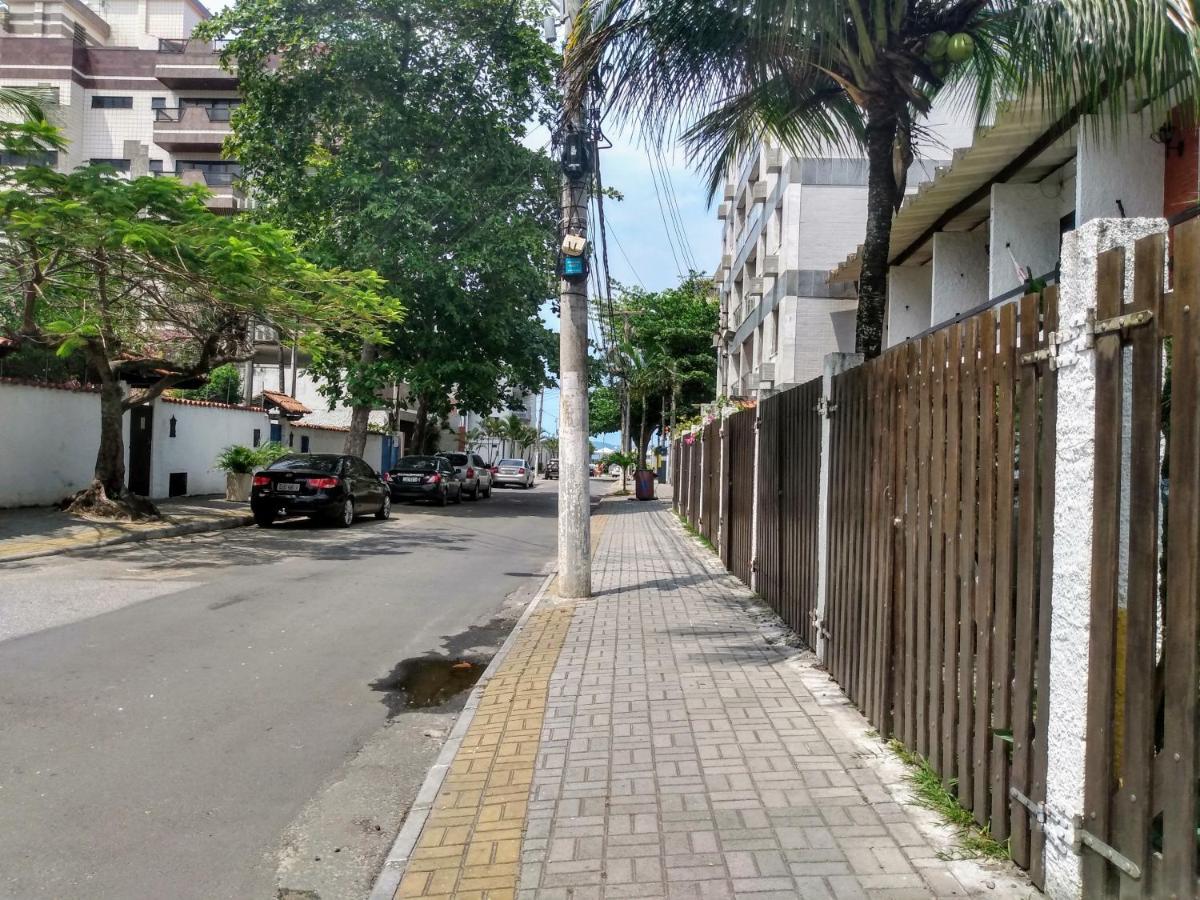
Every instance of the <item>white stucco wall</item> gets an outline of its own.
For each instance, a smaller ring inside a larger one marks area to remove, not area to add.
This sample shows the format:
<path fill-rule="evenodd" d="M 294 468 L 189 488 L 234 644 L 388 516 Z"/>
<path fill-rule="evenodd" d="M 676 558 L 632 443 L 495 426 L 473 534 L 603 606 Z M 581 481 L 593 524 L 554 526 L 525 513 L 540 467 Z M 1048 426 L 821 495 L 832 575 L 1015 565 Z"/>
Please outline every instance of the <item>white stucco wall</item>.
<path fill-rule="evenodd" d="M 867 191 L 865 186 L 845 186 L 803 185 L 796 199 L 799 204 L 796 262 L 794 267 L 803 270 L 831 270 L 864 240 L 867 211 Z M 823 363 L 817 360 L 818 375 Z"/>
<path fill-rule="evenodd" d="M 343 452 L 346 438 L 346 431 L 307 427 L 289 424 L 283 428 L 283 443 L 293 452 L 298 453 L 302 452 L 302 438 L 306 436 L 310 439 L 308 452 L 339 454 Z M 369 433 L 363 457 L 375 470 L 381 467 L 383 439 L 379 434 Z"/>
<path fill-rule="evenodd" d="M 1083 326 L 1096 301 L 1098 253 L 1117 246 L 1131 247 L 1138 238 L 1167 229 L 1161 218 L 1093 221 L 1065 237 L 1059 305 L 1060 331 L 1070 338 L 1061 348 L 1057 379 L 1057 403 L 1054 523 L 1047 744 L 1046 821 L 1046 894 L 1058 900 L 1082 897 L 1080 858 L 1072 846 L 1072 818 L 1084 811 L 1084 761 L 1087 739 L 1088 670 L 1091 609 L 1090 580 L 1093 535 L 1096 409 L 1095 350 L 1088 345 Z M 1126 298 L 1132 285 L 1133 266 L 1127 268 Z"/>
<path fill-rule="evenodd" d="M 918 267 L 893 267 L 889 272 L 889 287 L 885 341 L 885 346 L 890 347 L 903 342 L 928 329 L 931 324 L 933 266 L 926 265 Z"/>
<path fill-rule="evenodd" d="M 1086 117 L 1080 124 L 1078 136 L 1076 195 L 1077 226 L 1097 218 L 1118 218 L 1123 216 L 1116 201 L 1121 200 L 1125 218 L 1162 216 L 1164 192 L 1165 157 L 1162 146 L 1152 141 L 1149 136 L 1159 124 L 1135 115 L 1119 126 L 1097 125 L 1096 117 Z"/>
<path fill-rule="evenodd" d="M 169 477 L 172 472 L 186 472 L 188 477 L 187 495 L 224 493 L 226 474 L 215 469 L 212 464 L 222 449 L 232 445 L 252 446 L 254 429 L 261 429 L 264 441 L 269 434 L 268 420 L 264 412 L 185 404 L 163 399 L 155 404 L 153 426 L 151 462 L 151 497 L 166 497 L 169 493 Z M 176 418 L 176 437 L 170 437 L 170 420 Z"/>
<path fill-rule="evenodd" d="M 952 320 L 956 316 L 986 302 L 988 298 L 989 261 L 987 249 L 988 233 L 985 229 L 969 232 L 942 232 L 934 235 L 931 317 L 930 325 L 938 325 Z"/>
<path fill-rule="evenodd" d="M 0 383 L 0 508 L 53 504 L 90 484 L 99 445 L 99 394 Z M 126 418 L 126 447 L 128 443 L 128 422 Z"/>
<path fill-rule="evenodd" d="M 1021 286 L 1023 282 L 1016 273 L 1017 265 L 1030 268 L 1035 278 L 1053 270 L 1058 259 L 1059 240 L 1060 202 L 1058 184 L 998 184 L 993 186 L 991 196 L 989 298 L 995 298 Z"/>

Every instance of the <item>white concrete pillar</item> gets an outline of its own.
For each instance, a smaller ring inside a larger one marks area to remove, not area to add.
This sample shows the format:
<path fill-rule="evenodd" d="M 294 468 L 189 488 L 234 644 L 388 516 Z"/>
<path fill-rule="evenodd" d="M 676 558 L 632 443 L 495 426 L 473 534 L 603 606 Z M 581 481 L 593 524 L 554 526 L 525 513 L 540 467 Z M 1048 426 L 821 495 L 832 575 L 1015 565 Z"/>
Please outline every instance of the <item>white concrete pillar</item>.
<path fill-rule="evenodd" d="M 1082 897 L 1080 857 L 1072 850 L 1073 817 L 1084 813 L 1084 792 L 1088 678 L 1094 496 L 1095 434 L 1095 353 L 1083 329 L 1097 301 L 1097 254 L 1121 245 L 1128 248 L 1126 299 L 1132 294 L 1132 246 L 1140 237 L 1167 230 L 1163 219 L 1095 219 L 1067 236 L 1063 249 L 1059 310 L 1059 334 L 1064 336 L 1058 361 L 1054 531 L 1047 743 L 1045 893 L 1054 900 L 1077 900 Z"/>
<path fill-rule="evenodd" d="M 1161 123 L 1139 115 L 1114 125 L 1097 120 L 1094 116 L 1082 118 L 1079 127 L 1076 186 L 1076 226 L 1098 218 L 1162 217 L 1164 202 L 1165 155 L 1162 146 L 1149 138 Z"/>
<path fill-rule="evenodd" d="M 824 357 L 822 378 L 821 453 L 819 469 L 818 518 L 818 573 L 815 612 L 819 626 L 816 630 L 817 636 L 817 645 L 814 649 L 821 663 L 826 663 L 827 643 L 825 638 L 828 582 L 829 552 L 829 505 L 831 470 L 831 415 L 836 415 L 838 411 L 831 409 L 832 381 L 834 377 L 863 363 L 863 354 L 833 353 Z"/>
<path fill-rule="evenodd" d="M 1060 237 L 1060 200 L 1054 191 L 1041 184 L 995 184 L 991 189 L 989 298 L 994 299 L 1022 286 L 1025 280 L 1017 274 L 1017 267 L 1030 270 L 1033 277 L 1037 278 L 1053 270 L 1058 260 Z"/>
<path fill-rule="evenodd" d="M 941 232 L 934 235 L 931 316 L 929 326 L 936 326 L 952 321 L 957 316 L 985 303 L 988 298 L 988 234 L 985 229 L 969 232 Z"/>
<path fill-rule="evenodd" d="M 933 274 L 932 266 L 927 265 L 918 267 L 892 267 L 889 272 L 889 286 L 885 341 L 885 347 L 895 346 L 930 328 L 932 306 Z"/>

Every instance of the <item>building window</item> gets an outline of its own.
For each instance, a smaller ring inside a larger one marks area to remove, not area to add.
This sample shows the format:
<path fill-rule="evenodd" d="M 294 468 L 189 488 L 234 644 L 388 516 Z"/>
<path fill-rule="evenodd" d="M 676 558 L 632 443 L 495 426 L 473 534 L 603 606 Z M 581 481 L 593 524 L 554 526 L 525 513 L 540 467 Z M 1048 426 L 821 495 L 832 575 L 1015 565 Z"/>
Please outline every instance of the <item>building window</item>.
<path fill-rule="evenodd" d="M 210 186 L 225 186 L 232 185 L 233 181 L 241 175 L 241 165 L 235 162 L 225 161 L 179 160 L 176 165 L 176 175 L 181 175 L 185 172 L 192 171 L 198 171 L 204 174 L 205 182 Z"/>
<path fill-rule="evenodd" d="M 130 160 L 126 159 L 106 158 L 92 158 L 89 165 L 96 166 L 108 166 L 120 172 L 130 173 L 131 164 Z"/>
<path fill-rule="evenodd" d="M 60 89 L 56 86 L 40 82 L 36 87 L 25 85 L 8 85 L 3 87 L 8 90 L 16 90 L 32 96 L 38 100 L 43 106 L 58 106 L 60 101 Z"/>
<path fill-rule="evenodd" d="M 167 98 L 163 97 L 153 97 L 151 100 L 151 109 L 163 109 L 167 108 Z"/>
<path fill-rule="evenodd" d="M 310 452 L 310 437 L 306 435 L 301 436 L 301 453 L 306 454 Z"/>
<path fill-rule="evenodd" d="M 0 166 L 22 166 L 31 165 L 51 167 L 56 167 L 58 163 L 58 151 L 46 151 L 30 155 L 17 154 L 7 150 L 0 150 Z"/>
<path fill-rule="evenodd" d="M 91 109 L 133 109 L 133 96 L 119 96 L 93 95 L 91 103 Z"/>
<path fill-rule="evenodd" d="M 260 446 L 262 437 L 261 429 L 256 428 L 253 431 L 252 445 L 256 448 Z"/>
<path fill-rule="evenodd" d="M 164 170 L 164 161 L 160 159 L 151 159 L 149 162 L 149 171 L 153 174 L 162 174 Z"/>
<path fill-rule="evenodd" d="M 180 113 L 190 108 L 201 108 L 207 111 L 209 120 L 213 122 L 230 122 L 230 114 L 242 101 L 238 98 L 180 98 L 179 103 Z"/>

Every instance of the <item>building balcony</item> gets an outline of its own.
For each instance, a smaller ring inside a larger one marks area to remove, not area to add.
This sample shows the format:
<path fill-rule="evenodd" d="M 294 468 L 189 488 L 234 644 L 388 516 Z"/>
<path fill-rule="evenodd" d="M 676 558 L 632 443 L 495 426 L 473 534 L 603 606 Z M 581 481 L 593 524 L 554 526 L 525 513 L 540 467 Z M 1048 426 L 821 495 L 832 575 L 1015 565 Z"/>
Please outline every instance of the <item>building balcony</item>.
<path fill-rule="evenodd" d="M 250 208 L 250 204 L 245 195 L 234 186 L 235 175 L 208 173 L 197 170 L 186 170 L 178 173 L 178 177 L 186 185 L 204 185 L 212 195 L 206 199 L 206 206 L 216 214 L 230 214 Z"/>
<path fill-rule="evenodd" d="M 160 39 L 155 67 L 155 78 L 171 89 L 206 89 L 231 90 L 237 88 L 238 80 L 236 71 L 228 71 L 221 67 L 220 54 L 224 46 L 222 42 L 210 42 L 187 40 Z"/>
<path fill-rule="evenodd" d="M 781 173 L 783 164 L 783 151 L 779 148 L 767 148 L 765 155 L 768 174 L 777 174 Z"/>
<path fill-rule="evenodd" d="M 219 153 L 225 139 L 231 132 L 228 108 L 210 108 L 202 106 L 189 106 L 181 108 L 156 108 L 153 134 L 155 143 L 172 154 L 191 153 Z"/>

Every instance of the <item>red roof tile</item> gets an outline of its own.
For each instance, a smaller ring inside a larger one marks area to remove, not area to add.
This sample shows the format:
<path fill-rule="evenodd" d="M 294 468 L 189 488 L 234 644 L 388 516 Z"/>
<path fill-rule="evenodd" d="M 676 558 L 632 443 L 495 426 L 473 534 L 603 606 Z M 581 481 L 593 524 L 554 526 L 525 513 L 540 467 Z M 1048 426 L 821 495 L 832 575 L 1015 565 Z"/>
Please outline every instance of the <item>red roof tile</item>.
<path fill-rule="evenodd" d="M 307 415 L 312 413 L 313 411 L 297 400 L 286 394 L 263 390 L 262 394 L 263 398 L 270 403 L 280 408 L 284 413 L 298 415 Z"/>

